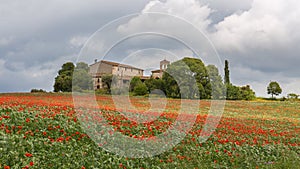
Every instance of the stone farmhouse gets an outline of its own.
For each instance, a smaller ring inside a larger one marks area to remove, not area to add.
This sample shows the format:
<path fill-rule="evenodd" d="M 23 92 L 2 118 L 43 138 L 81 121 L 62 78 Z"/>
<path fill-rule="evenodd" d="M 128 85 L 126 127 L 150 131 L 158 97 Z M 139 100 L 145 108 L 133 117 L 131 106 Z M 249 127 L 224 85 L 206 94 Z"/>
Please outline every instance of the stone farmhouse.
<path fill-rule="evenodd" d="M 105 75 L 109 74 L 113 75 L 118 78 L 120 84 L 129 84 L 131 79 L 136 76 L 141 78 L 142 81 L 145 81 L 146 79 L 150 79 L 150 77 L 158 79 L 161 78 L 163 73 L 167 68 L 170 63 L 170 62 L 164 59 L 164 60 L 160 62 L 160 69 L 152 71 L 152 75 L 150 76 L 144 76 L 144 70 L 133 66 L 104 60 L 99 61 L 95 60 L 95 63 L 89 66 L 89 72 L 91 75 L 93 79 L 93 84 L 94 90 L 101 89 L 105 86 L 102 83 L 102 76 Z"/>

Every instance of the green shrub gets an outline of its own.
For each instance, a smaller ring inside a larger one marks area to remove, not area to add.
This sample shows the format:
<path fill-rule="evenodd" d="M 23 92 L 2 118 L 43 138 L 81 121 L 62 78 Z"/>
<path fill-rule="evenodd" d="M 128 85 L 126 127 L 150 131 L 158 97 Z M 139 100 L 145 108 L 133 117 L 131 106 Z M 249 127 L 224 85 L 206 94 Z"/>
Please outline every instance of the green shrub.
<path fill-rule="evenodd" d="M 109 94 L 109 93 L 108 89 L 103 89 L 105 88 L 101 89 L 97 89 L 95 92 L 95 93 L 100 95 Z"/>
<path fill-rule="evenodd" d="M 31 93 L 46 93 L 46 91 L 42 89 L 31 89 Z"/>
<path fill-rule="evenodd" d="M 140 83 L 138 84 L 134 87 L 134 88 L 133 92 L 135 96 L 142 96 L 147 94 L 148 93 L 148 89 L 145 84 L 141 83 Z"/>

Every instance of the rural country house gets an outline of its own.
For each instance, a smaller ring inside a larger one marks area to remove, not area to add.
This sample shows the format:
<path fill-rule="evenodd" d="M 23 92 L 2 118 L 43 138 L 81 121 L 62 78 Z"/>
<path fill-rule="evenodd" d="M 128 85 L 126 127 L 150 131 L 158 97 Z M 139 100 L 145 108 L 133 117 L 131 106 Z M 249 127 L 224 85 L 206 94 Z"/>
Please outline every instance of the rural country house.
<path fill-rule="evenodd" d="M 90 67 L 89 72 L 91 75 L 93 79 L 93 84 L 94 90 L 101 89 L 104 87 L 102 83 L 102 76 L 107 75 L 113 75 L 118 78 L 120 84 L 128 84 L 132 78 L 136 76 L 141 78 L 142 82 L 143 81 L 150 78 L 150 77 L 158 79 L 161 78 L 163 73 L 167 68 L 170 63 L 170 62 L 165 59 L 160 62 L 160 69 L 152 71 L 152 72 L 151 76 L 144 76 L 144 70 L 133 66 L 119 63 L 110 61 L 103 60 L 99 61 L 95 60 L 95 63 L 89 66 Z"/>

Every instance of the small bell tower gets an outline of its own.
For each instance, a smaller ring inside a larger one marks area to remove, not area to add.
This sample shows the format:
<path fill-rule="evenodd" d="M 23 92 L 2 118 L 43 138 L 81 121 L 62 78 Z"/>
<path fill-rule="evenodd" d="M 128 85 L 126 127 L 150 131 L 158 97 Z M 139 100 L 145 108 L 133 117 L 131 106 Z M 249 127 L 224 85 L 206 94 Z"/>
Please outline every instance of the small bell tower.
<path fill-rule="evenodd" d="M 170 63 L 170 61 L 169 61 L 165 59 L 161 61 L 160 64 L 160 70 L 161 72 L 165 71 L 168 67 L 168 66 Z"/>

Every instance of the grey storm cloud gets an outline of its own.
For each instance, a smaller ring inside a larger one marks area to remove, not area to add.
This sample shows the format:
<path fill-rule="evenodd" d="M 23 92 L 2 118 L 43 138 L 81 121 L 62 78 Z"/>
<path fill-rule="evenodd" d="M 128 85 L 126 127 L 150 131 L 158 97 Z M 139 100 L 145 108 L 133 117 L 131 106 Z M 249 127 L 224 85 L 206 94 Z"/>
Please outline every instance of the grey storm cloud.
<path fill-rule="evenodd" d="M 54 79 L 59 68 L 64 62 L 71 61 L 75 62 L 78 54 L 85 40 L 95 31 L 108 22 L 112 20 L 127 14 L 139 12 L 148 1 L 143 0 L 141 1 L 125 0 L 101 1 L 91 0 L 86 2 L 66 0 L 67 1 L 51 1 L 39 0 L 19 1 L 14 0 L 10 1 L 1 1 L 0 10 L 0 23 L 1 27 L 0 34 L 0 61 L 1 65 L 0 72 L 0 92 L 28 91 L 32 88 L 37 87 L 43 88 L 48 90 L 52 90 Z"/>
<path fill-rule="evenodd" d="M 21 1 L 14 0 L 10 1 L 0 1 L 0 82 L 0 92 L 28 91 L 32 88 L 43 88 L 47 90 L 52 90 L 54 79 L 58 70 L 63 63 L 67 61 L 75 62 L 82 46 L 94 32 L 114 19 L 133 13 L 154 12 L 160 12 L 184 18 L 204 32 L 213 43 L 220 55 L 222 61 L 229 59 L 232 83 L 239 85 L 250 84 L 256 91 L 258 96 L 266 96 L 266 84 L 271 80 L 276 80 L 282 83 L 284 94 L 291 92 L 300 93 L 299 78 L 300 51 L 299 47 L 300 41 L 300 21 L 299 2 L 295 0 L 243 0 L 230 0 L 226 1 L 220 0 L 211 1 L 207 0 L 116 0 L 108 1 L 100 0 L 78 1 L 70 0 L 62 1 L 56 0 L 52 1 L 36 0 Z M 126 44 L 121 44 L 110 53 L 112 57 L 125 55 L 134 57 L 126 59 L 131 63 L 137 56 L 133 54 L 148 48 L 159 48 L 184 56 L 194 54 L 183 48 L 177 43 L 164 38 L 150 37 L 146 40 L 139 38 L 128 40 Z M 176 24 L 166 21 L 160 22 L 156 20 L 146 20 L 140 17 L 136 17 L 121 27 L 115 28 L 120 33 L 133 30 L 138 30 L 147 24 L 172 30 L 176 28 Z M 98 48 L 107 48 L 105 40 L 94 47 Z M 156 50 L 153 55 L 159 57 L 162 51 Z M 148 51 L 140 53 L 148 56 L 152 54 Z M 143 66 L 141 62 L 137 62 L 138 65 Z M 156 65 L 152 61 L 150 65 Z M 151 44 L 154 40 L 155 44 Z"/>

